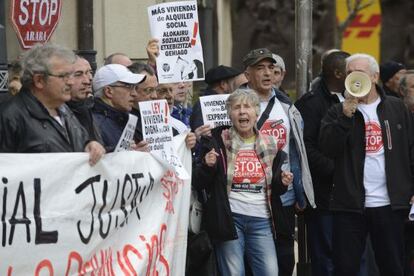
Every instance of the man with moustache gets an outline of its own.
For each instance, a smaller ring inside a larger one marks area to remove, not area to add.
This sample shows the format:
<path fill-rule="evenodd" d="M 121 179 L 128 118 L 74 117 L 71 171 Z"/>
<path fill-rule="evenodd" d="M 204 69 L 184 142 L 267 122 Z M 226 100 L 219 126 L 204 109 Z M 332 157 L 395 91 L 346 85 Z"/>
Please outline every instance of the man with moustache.
<path fill-rule="evenodd" d="M 14 97 L 7 105 L 2 108 L 0 115 L 0 152 L 9 153 L 32 153 L 55 152 L 90 152 L 89 164 L 93 165 L 100 159 L 105 152 L 104 148 L 96 141 L 91 141 L 87 133 L 65 103 L 71 99 L 71 88 L 74 83 L 73 65 L 76 58 L 72 51 L 56 45 L 37 45 L 25 53 L 22 59 L 23 71 L 21 81 L 23 86 L 20 93 Z"/>
<path fill-rule="evenodd" d="M 90 139 L 98 141 L 102 144 L 102 139 L 100 136 L 99 132 L 94 123 L 92 113 L 92 109 L 94 105 L 94 99 L 92 95 L 92 84 L 93 72 L 89 62 L 85 59 L 77 55 L 76 61 L 74 65 L 74 82 L 71 88 L 71 100 L 67 104 L 84 128 L 88 131 Z"/>
<path fill-rule="evenodd" d="M 276 137 L 278 141 L 278 148 L 286 153 L 288 157 L 282 166 L 282 170 L 291 171 L 294 175 L 293 184 L 290 184 L 287 192 L 280 197 L 280 207 L 276 216 L 276 237 L 276 246 L 279 268 L 279 275 L 292 275 L 295 263 L 294 256 L 294 242 L 295 210 L 303 210 L 307 204 L 306 197 L 311 207 L 315 207 L 313 187 L 304 144 L 303 139 L 303 121 L 299 112 L 292 104 L 290 100 L 284 93 L 273 87 L 274 64 L 277 62 L 274 58 L 272 52 L 265 48 L 251 50 L 243 60 L 245 67 L 245 74 L 248 81 L 247 88 L 253 89 L 258 95 L 260 99 L 260 103 L 261 113 L 257 123 L 257 127 L 259 131 Z"/>
<path fill-rule="evenodd" d="M 365 73 L 370 80 L 371 87 L 367 95 L 361 98 L 349 96 L 342 102 L 331 107 L 321 123 L 319 144 L 324 154 L 333 159 L 335 163 L 330 209 L 333 213 L 333 248 L 334 276 L 357 275 L 367 237 L 369 233 L 380 275 L 403 275 L 404 251 L 404 220 L 408 214 L 409 202 L 414 203 L 414 135 L 414 123 L 413 118 L 401 99 L 389 96 L 377 85 L 380 70 L 377 61 L 372 56 L 365 54 L 354 54 L 346 59 L 346 70 L 347 74 L 357 71 Z"/>
<path fill-rule="evenodd" d="M 102 137 L 105 147 L 108 152 L 114 151 L 122 135 L 124 129 L 129 121 L 129 114 L 134 104 L 134 98 L 136 94 L 137 85 L 141 82 L 145 80 L 145 75 L 132 73 L 127 67 L 119 64 L 109 64 L 100 68 L 96 73 L 93 79 L 93 86 L 96 98 L 93 110 L 93 116 Z"/>

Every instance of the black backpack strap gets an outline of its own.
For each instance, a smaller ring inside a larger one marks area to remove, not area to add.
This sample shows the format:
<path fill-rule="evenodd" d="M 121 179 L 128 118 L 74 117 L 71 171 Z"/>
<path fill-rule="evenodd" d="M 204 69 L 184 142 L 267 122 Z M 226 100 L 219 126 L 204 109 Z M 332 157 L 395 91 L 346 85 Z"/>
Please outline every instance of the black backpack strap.
<path fill-rule="evenodd" d="M 267 106 L 263 113 L 262 114 L 258 122 L 257 123 L 257 129 L 260 130 L 262 126 L 269 117 L 271 111 L 273 107 L 275 102 L 275 97 L 277 96 L 273 96 L 269 101 Z"/>

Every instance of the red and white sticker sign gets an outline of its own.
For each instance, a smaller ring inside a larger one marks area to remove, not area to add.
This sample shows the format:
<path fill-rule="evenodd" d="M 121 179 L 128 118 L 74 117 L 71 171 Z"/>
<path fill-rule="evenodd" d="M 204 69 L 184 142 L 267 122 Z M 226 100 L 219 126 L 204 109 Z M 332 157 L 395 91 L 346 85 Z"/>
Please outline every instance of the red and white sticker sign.
<path fill-rule="evenodd" d="M 262 180 L 265 178 L 264 168 L 262 166 L 254 150 L 240 150 L 236 157 L 234 174 L 233 179 L 233 185 L 232 190 L 237 191 L 260 192 L 262 188 L 262 185 L 255 185 L 255 184 L 263 182 Z"/>
<path fill-rule="evenodd" d="M 277 140 L 278 149 L 281 150 L 286 146 L 287 142 L 287 130 L 284 124 L 283 125 L 283 120 L 273 121 L 275 120 L 267 120 L 262 126 L 262 127 L 259 132 L 275 137 Z"/>
<path fill-rule="evenodd" d="M 382 134 L 381 128 L 378 122 L 372 121 L 368 121 L 365 125 L 365 133 L 366 145 L 365 149 L 367 154 L 372 153 L 376 153 L 380 151 L 383 147 L 383 143 Z"/>
<path fill-rule="evenodd" d="M 38 43 L 44 44 L 49 40 L 57 25 L 58 24 L 61 12 L 62 0 L 11 0 L 11 20 L 21 45 L 24 49 L 28 49 Z"/>

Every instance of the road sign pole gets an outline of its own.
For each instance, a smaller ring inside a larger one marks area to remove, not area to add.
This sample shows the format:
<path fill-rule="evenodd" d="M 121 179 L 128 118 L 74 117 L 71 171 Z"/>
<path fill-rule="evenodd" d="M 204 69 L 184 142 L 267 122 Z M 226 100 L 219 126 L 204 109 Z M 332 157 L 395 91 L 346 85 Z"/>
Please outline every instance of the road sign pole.
<path fill-rule="evenodd" d="M 296 59 L 296 89 L 298 98 L 307 92 L 309 88 L 310 81 L 312 78 L 312 6 L 313 0 L 295 0 L 295 22 L 296 24 L 295 29 L 296 33 L 295 37 Z M 308 254 L 307 245 L 307 239 L 306 226 L 303 213 L 298 216 L 298 253 L 297 276 L 306 276 L 311 275 L 311 266 Z"/>
<path fill-rule="evenodd" d="M 7 51 L 6 35 L 5 22 L 6 18 L 5 13 L 5 0 L 0 0 L 0 49 L 2 49 L 0 52 L 0 93 L 4 93 L 8 91 L 8 72 Z"/>

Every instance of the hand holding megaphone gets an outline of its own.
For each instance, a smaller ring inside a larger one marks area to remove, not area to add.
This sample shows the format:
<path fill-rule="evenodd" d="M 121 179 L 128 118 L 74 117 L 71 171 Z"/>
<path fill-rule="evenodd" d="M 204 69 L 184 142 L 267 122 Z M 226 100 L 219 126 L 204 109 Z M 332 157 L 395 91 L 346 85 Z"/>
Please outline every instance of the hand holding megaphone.
<path fill-rule="evenodd" d="M 350 118 L 353 116 L 356 111 L 358 104 L 358 98 L 357 98 L 353 96 L 349 95 L 344 99 L 346 100 L 342 103 L 343 105 L 343 111 L 344 115 Z"/>

